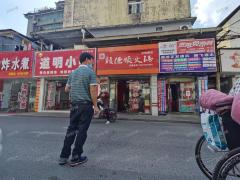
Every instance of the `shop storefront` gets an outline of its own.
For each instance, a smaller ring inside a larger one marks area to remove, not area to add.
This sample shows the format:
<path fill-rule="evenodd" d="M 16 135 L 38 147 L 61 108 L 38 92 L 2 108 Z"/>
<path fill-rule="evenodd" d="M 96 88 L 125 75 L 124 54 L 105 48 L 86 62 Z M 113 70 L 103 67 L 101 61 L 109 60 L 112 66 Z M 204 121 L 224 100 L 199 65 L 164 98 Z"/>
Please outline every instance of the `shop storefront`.
<path fill-rule="evenodd" d="M 129 78 L 119 77 L 121 78 L 111 78 L 110 83 L 110 107 L 117 109 L 120 112 L 141 113 L 145 113 L 149 114 L 151 113 L 150 98 L 150 88 L 151 90 L 150 81 L 150 77 L 145 77 L 139 78 L 135 77 Z"/>
<path fill-rule="evenodd" d="M 152 98 L 153 88 L 156 89 L 156 88 L 151 82 L 152 76 L 156 76 L 158 72 L 158 44 L 151 44 L 149 45 L 142 45 L 128 46 L 105 48 L 99 48 L 98 50 L 97 71 L 97 75 L 100 76 L 100 82 L 104 82 L 105 83 L 100 83 L 101 89 L 105 89 L 109 91 L 110 97 L 110 107 L 117 109 L 118 112 L 135 113 L 152 114 L 152 108 L 153 102 Z M 104 81 L 102 79 L 108 79 Z"/>
<path fill-rule="evenodd" d="M 195 80 L 194 78 L 180 77 L 178 78 L 170 78 L 166 79 L 166 89 L 168 104 L 168 111 L 171 112 L 194 112 L 195 108 L 196 95 L 195 94 Z"/>
<path fill-rule="evenodd" d="M 159 66 L 160 73 L 158 76 L 158 97 L 159 113 L 174 112 L 195 112 L 200 110 L 199 103 L 199 97 L 202 93 L 208 89 L 209 83 L 213 78 L 216 83 L 216 77 L 215 73 L 217 69 L 216 68 L 215 39 L 196 39 L 194 40 L 183 40 L 171 42 L 165 42 L 159 43 L 159 52 L 160 68 Z"/>
<path fill-rule="evenodd" d="M 221 91 L 225 93 L 229 93 L 230 90 L 236 80 L 236 79 L 240 77 L 240 48 L 227 48 L 223 49 L 220 49 L 221 71 L 221 75 L 220 79 L 221 85 Z"/>
<path fill-rule="evenodd" d="M 86 49 L 84 50 L 72 50 L 56 51 L 52 51 L 36 52 L 36 59 L 34 77 L 37 81 L 36 100 L 34 106 L 35 111 L 39 111 L 64 110 L 69 110 L 70 106 L 70 100 L 69 93 L 66 93 L 64 90 L 67 82 L 68 76 L 72 71 L 79 67 L 79 57 L 82 52 L 88 52 L 96 57 L 96 49 Z"/>
<path fill-rule="evenodd" d="M 200 110 L 199 102 L 199 98 L 203 92 L 204 92 L 208 89 L 209 85 L 209 79 L 213 79 L 211 77 L 212 73 L 207 74 L 203 73 L 177 73 L 173 75 L 169 74 L 164 76 L 163 75 L 159 75 L 158 82 L 158 90 L 159 114 L 164 114 L 168 112 L 199 112 Z M 213 78 L 216 79 L 216 77 Z"/>
<path fill-rule="evenodd" d="M 64 91 L 67 82 L 67 78 L 65 77 L 61 78 L 52 78 L 50 79 L 46 78 L 45 85 L 45 93 L 44 106 L 44 110 L 67 110 L 70 108 L 69 93 L 65 92 L 65 89 Z"/>
<path fill-rule="evenodd" d="M 24 112 L 29 111 L 33 111 L 34 109 L 33 105 L 34 103 L 36 83 L 32 78 L 32 73 L 33 57 L 33 51 L 22 51 L 18 52 L 0 52 L 0 79 L 1 77 L 0 84 L 0 107 L 1 111 L 16 112 L 22 111 Z"/>

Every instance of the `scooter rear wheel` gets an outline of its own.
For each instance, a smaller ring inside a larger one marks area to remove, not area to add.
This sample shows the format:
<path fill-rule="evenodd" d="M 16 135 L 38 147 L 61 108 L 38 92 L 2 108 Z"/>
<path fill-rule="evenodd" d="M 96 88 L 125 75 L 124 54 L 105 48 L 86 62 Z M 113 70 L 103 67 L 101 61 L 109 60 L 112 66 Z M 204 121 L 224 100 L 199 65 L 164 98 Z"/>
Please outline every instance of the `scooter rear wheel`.
<path fill-rule="evenodd" d="M 109 112 L 109 121 L 111 122 L 115 122 L 117 119 L 117 114 L 115 110 L 110 109 Z"/>

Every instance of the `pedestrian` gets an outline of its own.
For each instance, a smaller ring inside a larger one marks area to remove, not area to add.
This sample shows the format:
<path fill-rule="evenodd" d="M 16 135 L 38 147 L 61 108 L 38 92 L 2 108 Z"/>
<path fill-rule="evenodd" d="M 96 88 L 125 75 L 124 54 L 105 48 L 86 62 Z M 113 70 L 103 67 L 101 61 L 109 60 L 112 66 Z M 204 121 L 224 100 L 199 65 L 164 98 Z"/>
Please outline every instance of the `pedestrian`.
<path fill-rule="evenodd" d="M 59 161 L 59 165 L 64 165 L 68 163 L 68 159 L 71 154 L 70 166 L 75 166 L 83 163 L 87 161 L 87 156 L 82 156 L 83 150 L 83 146 L 86 140 L 87 136 L 87 131 L 90 125 L 90 123 L 94 113 L 98 113 L 99 111 L 97 104 L 97 84 L 96 75 L 92 68 L 93 64 L 94 57 L 90 54 L 85 52 L 80 55 L 79 62 L 80 60 L 80 66 L 69 75 L 67 83 L 65 89 L 66 92 L 70 92 L 71 107 L 70 112 L 70 122 L 66 134 L 63 147 L 61 152 Z M 72 151 L 71 147 L 74 142 L 74 147 Z"/>
<path fill-rule="evenodd" d="M 144 113 L 144 108 L 145 104 L 144 103 L 144 99 L 142 90 L 139 90 L 138 105 L 139 103 L 138 107 L 139 106 L 138 112 L 141 114 Z"/>
<path fill-rule="evenodd" d="M 238 78 L 231 89 L 229 93 L 229 95 L 235 96 L 236 95 L 240 93 L 240 78 Z"/>
<path fill-rule="evenodd" d="M 221 116 L 223 120 L 223 122 L 222 120 L 223 126 L 226 132 L 225 134 L 228 146 L 229 150 L 240 147 L 240 141 L 235 137 L 239 137 L 240 135 L 240 125 L 232 119 L 231 115 L 231 111 L 228 111 Z M 236 82 L 234 84 L 229 93 L 229 95 L 236 96 L 240 94 L 240 78 L 238 78 Z M 232 106 L 234 106 L 233 104 Z"/>
<path fill-rule="evenodd" d="M 97 98 L 101 100 L 103 105 L 104 110 L 106 113 L 106 119 L 107 119 L 105 123 L 106 124 L 110 124 L 110 119 L 109 104 L 109 99 L 110 97 L 108 92 L 106 91 L 108 90 L 102 90 L 98 96 Z"/>

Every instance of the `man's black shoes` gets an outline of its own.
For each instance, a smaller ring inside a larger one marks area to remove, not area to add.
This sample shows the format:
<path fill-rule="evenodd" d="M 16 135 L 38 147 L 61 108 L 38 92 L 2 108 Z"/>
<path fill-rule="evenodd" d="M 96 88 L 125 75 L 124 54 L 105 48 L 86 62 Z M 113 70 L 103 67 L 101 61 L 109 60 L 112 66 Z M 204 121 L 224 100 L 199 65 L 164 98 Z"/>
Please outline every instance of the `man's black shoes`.
<path fill-rule="evenodd" d="M 81 156 L 81 157 L 73 159 L 70 161 L 69 165 L 72 167 L 82 164 L 86 162 L 88 161 L 86 160 L 88 160 L 86 156 Z"/>
<path fill-rule="evenodd" d="M 68 162 L 68 158 L 59 158 L 58 163 L 60 165 L 66 165 Z"/>

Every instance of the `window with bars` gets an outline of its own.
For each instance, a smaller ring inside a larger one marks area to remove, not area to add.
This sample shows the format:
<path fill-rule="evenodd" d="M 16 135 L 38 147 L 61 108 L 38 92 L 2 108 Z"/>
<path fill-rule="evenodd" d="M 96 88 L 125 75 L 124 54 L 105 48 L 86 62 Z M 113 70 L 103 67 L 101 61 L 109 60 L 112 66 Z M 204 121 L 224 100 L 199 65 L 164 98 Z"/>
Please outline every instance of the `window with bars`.
<path fill-rule="evenodd" d="M 128 1 L 128 14 L 139 14 L 143 12 L 143 2 L 139 1 L 140 0 L 137 0 L 133 1 Z"/>

